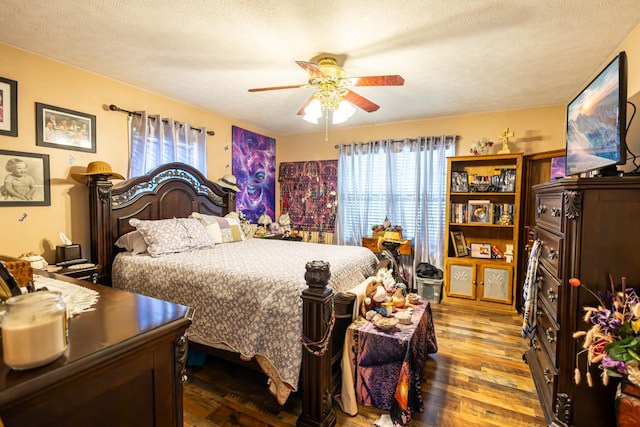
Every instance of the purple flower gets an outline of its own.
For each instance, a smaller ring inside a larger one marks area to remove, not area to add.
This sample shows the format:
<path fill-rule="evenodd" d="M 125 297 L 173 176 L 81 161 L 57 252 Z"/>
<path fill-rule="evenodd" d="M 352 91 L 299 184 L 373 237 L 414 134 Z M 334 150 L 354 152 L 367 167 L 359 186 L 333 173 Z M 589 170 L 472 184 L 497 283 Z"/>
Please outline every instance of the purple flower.
<path fill-rule="evenodd" d="M 601 362 L 602 366 L 605 368 L 611 369 L 622 375 L 626 375 L 627 373 L 626 363 L 623 361 L 615 361 L 611 359 L 608 355 L 606 355 Z"/>

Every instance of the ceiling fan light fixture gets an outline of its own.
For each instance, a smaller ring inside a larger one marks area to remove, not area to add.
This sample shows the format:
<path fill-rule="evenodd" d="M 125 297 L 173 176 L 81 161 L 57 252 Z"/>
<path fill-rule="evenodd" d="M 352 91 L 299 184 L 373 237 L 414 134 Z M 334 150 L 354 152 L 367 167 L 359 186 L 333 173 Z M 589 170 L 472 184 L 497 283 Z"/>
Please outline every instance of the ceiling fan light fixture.
<path fill-rule="evenodd" d="M 337 124 L 342 123 L 346 121 L 354 115 L 356 111 L 355 107 L 347 101 L 343 100 L 339 104 L 337 110 L 333 111 L 332 118 L 332 124 Z"/>
<path fill-rule="evenodd" d="M 315 97 L 304 110 L 305 114 L 304 113 L 303 119 L 309 123 L 318 124 L 318 120 L 322 115 L 322 109 L 320 101 Z"/>

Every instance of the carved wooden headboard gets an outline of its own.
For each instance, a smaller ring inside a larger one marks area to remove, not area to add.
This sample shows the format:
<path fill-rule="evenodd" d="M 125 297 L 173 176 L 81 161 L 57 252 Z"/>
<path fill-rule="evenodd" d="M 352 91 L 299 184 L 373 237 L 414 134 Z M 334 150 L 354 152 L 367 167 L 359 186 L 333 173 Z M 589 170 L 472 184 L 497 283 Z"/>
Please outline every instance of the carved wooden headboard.
<path fill-rule="evenodd" d="M 159 167 L 146 175 L 126 180 L 114 185 L 108 179 L 108 175 L 92 175 L 89 183 L 91 256 L 93 262 L 101 266 L 100 283 L 111 285 L 111 264 L 119 249 L 114 246 L 115 241 L 121 236 L 134 229 L 129 223 L 130 218 L 135 218 L 148 220 L 186 217 L 194 211 L 214 215 L 224 215 L 235 210 L 235 193 L 229 191 L 208 179 L 196 169 L 183 163 L 170 163 Z"/>

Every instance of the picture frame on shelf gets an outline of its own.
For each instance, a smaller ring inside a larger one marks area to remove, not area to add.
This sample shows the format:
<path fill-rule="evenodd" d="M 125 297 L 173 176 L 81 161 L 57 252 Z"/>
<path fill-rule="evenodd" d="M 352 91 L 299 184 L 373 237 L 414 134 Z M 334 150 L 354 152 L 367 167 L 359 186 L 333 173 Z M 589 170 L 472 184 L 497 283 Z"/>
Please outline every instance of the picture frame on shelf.
<path fill-rule="evenodd" d="M 488 200 L 469 200 L 468 203 L 469 223 L 491 223 L 491 219 L 492 215 L 491 210 L 491 202 Z"/>
<path fill-rule="evenodd" d="M 465 171 L 451 171 L 451 193 L 469 192 L 468 177 L 468 173 Z"/>
<path fill-rule="evenodd" d="M 0 206 L 50 206 L 50 180 L 49 155 L 5 150 L 0 150 L 0 185 L 2 189 L 0 193 Z"/>
<path fill-rule="evenodd" d="M 450 231 L 452 244 L 454 251 L 456 257 L 461 257 L 468 256 L 468 251 L 463 231 Z"/>
<path fill-rule="evenodd" d="M 18 136 L 18 110 L 17 105 L 18 101 L 17 92 L 17 81 L 12 80 L 0 77 L 0 135 L 16 137 Z"/>
<path fill-rule="evenodd" d="M 516 174 L 516 169 L 509 168 L 507 169 L 503 169 L 500 171 L 499 182 L 499 186 L 500 192 L 515 192 Z"/>
<path fill-rule="evenodd" d="M 492 249 L 491 248 L 491 244 L 487 243 L 470 243 L 471 255 L 472 258 L 489 259 L 491 258 Z"/>
<path fill-rule="evenodd" d="M 36 103 L 36 145 L 41 146 L 85 152 L 96 153 L 96 117 L 93 115 L 40 103 Z"/>

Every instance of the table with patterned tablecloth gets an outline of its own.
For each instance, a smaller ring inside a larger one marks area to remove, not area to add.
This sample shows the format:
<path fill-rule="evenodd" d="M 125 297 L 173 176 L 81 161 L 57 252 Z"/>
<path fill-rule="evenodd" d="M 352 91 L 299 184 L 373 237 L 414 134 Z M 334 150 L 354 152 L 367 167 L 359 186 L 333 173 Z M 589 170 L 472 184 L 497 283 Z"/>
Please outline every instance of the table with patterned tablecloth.
<path fill-rule="evenodd" d="M 345 338 L 345 355 L 343 359 L 343 381 L 342 394 L 339 398 L 341 406 L 346 413 L 354 416 L 357 412 L 357 403 L 391 411 L 391 419 L 395 425 L 403 425 L 408 422 L 413 411 L 423 411 L 423 403 L 420 388 L 424 363 L 428 354 L 437 352 L 437 344 L 430 305 L 426 300 L 409 307 L 413 307 L 412 321 L 411 325 L 399 324 L 389 330 L 384 331 L 377 328 L 371 322 L 360 317 L 349 326 Z"/>

